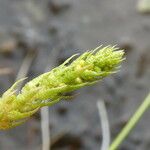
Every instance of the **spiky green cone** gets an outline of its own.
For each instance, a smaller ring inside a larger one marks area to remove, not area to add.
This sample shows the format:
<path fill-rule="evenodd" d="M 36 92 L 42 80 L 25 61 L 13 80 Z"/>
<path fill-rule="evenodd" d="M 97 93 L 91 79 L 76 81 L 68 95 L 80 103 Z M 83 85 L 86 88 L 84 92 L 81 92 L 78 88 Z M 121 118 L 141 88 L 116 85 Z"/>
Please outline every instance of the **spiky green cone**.
<path fill-rule="evenodd" d="M 67 93 L 88 85 L 94 84 L 108 75 L 117 71 L 119 63 L 124 59 L 123 57 L 124 51 L 120 50 L 113 46 L 108 46 L 103 48 L 99 47 L 93 50 L 84 53 L 72 62 L 72 59 L 77 56 L 75 55 L 67 60 L 61 65 L 48 72 L 41 75 L 29 82 L 24 86 L 19 94 L 16 94 L 16 88 L 18 84 L 21 80 L 17 82 L 9 89 L 4 93 L 0 99 L 0 129 L 7 129 L 18 125 L 24 122 L 27 118 L 33 114 L 41 107 L 46 106 L 50 106 L 58 102 L 62 99 L 68 99 Z"/>

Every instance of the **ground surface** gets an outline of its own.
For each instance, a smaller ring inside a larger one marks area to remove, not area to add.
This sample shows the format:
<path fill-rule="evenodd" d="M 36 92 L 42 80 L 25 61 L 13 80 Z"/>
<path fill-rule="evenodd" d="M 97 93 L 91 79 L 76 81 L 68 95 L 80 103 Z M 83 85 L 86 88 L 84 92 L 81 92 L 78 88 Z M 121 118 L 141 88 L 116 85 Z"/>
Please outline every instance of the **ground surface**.
<path fill-rule="evenodd" d="M 141 14 L 136 10 L 137 0 L 128 0 L 124 1 L 114 0 L 56 0 L 55 2 L 46 0 L 0 0 L 0 68 L 8 67 L 8 69 L 5 73 L 0 75 L 0 93 L 4 92 L 14 81 L 24 58 L 28 54 L 36 54 L 33 62 L 28 73 L 29 79 L 43 72 L 48 64 L 56 57 L 55 66 L 71 55 L 78 52 L 83 52 L 88 49 L 94 48 L 99 45 L 116 44 L 126 50 L 126 59 L 123 64 L 120 72 L 106 79 L 99 84 L 94 86 L 85 88 L 77 92 L 78 93 L 73 100 L 68 102 L 64 101 L 50 108 L 50 120 L 51 136 L 53 145 L 52 149 L 63 150 L 99 150 L 101 142 L 101 128 L 96 103 L 98 99 L 104 99 L 107 104 L 107 108 L 110 122 L 112 138 L 118 133 L 125 123 L 135 111 L 150 90 L 150 15 Z M 0 131 L 0 150 L 41 150 L 40 117 L 37 113 L 33 118 L 23 125 L 8 131 Z M 120 150 L 149 150 L 150 144 L 150 133 L 149 129 L 150 123 L 150 112 L 147 112 L 134 130 L 122 145 Z M 54 55 L 49 54 L 53 50 Z"/>

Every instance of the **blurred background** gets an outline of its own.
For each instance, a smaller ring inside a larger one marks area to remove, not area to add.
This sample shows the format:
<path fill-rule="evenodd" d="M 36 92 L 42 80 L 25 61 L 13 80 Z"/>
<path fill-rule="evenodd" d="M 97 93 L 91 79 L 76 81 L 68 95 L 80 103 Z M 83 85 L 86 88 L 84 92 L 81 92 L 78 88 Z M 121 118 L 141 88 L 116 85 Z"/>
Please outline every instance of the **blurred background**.
<path fill-rule="evenodd" d="M 111 140 L 115 137 L 138 107 L 149 92 L 150 88 L 150 0 L 144 0 L 139 1 L 135 0 L 126 0 L 122 1 L 118 0 L 41 0 L 0 0 L 0 94 L 10 87 L 15 80 L 24 76 L 28 76 L 28 80 L 58 65 L 75 53 L 81 53 L 94 48 L 102 44 L 105 46 L 110 45 L 116 45 L 125 50 L 126 59 L 122 64 L 121 71 L 105 79 L 99 84 L 89 87 L 84 88 L 71 94 L 75 95 L 73 99 L 69 101 L 63 101 L 49 108 L 49 124 L 51 140 L 51 150 L 99 150 L 101 145 L 102 137 L 101 124 L 97 106 L 97 101 L 102 98 L 106 104 L 110 124 L 111 136 Z M 42 144 L 40 117 L 39 112 L 24 124 L 13 129 L 5 131 L 0 131 L 0 150 L 41 150 Z M 136 127 L 125 141 L 124 141 L 119 150 L 150 150 L 150 112 L 147 111 L 142 118 Z"/>

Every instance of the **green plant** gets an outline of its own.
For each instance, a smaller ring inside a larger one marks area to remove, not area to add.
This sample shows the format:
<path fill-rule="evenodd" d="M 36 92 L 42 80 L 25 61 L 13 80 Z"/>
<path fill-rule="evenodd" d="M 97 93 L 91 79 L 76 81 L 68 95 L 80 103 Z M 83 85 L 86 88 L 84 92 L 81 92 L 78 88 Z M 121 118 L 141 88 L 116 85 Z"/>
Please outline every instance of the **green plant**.
<path fill-rule="evenodd" d="M 85 86 L 91 85 L 101 80 L 105 77 L 115 72 L 119 69 L 118 64 L 123 60 L 124 60 L 123 56 L 124 52 L 113 46 L 108 46 L 103 48 L 99 47 L 93 50 L 84 53 L 73 61 L 71 60 L 78 55 L 74 55 L 68 59 L 61 65 L 53 69 L 49 72 L 43 74 L 39 76 L 27 83 L 17 95 L 17 87 L 20 82 L 26 79 L 22 79 L 18 81 L 4 93 L 0 99 L 0 129 L 8 129 L 16 126 L 21 124 L 27 120 L 30 116 L 38 111 L 41 107 L 46 106 L 50 106 L 58 102 L 62 99 L 67 99 L 71 97 L 66 94 L 72 91 L 76 90 Z M 150 93 L 133 116 L 115 139 L 110 146 L 109 150 L 116 150 L 133 128 L 137 123 L 144 113 L 150 106 Z"/>
<path fill-rule="evenodd" d="M 149 108 L 150 108 L 150 94 L 149 94 L 140 106 L 132 117 L 127 123 L 126 125 L 118 135 L 115 139 L 110 146 L 109 150 L 116 150 L 119 146 L 124 140 L 127 136 L 137 123 L 139 120 L 143 115 L 145 111 Z"/>
<path fill-rule="evenodd" d="M 21 91 L 17 94 L 17 85 L 25 79 L 22 79 L 18 81 L 10 88 L 4 93 L 0 99 L 0 129 L 8 129 L 16 126 L 23 123 L 28 118 L 42 107 L 45 106 L 50 106 L 58 102 L 62 99 L 67 99 L 71 97 L 66 94 L 85 86 L 94 84 L 108 75 L 114 73 L 118 70 L 118 64 L 124 59 L 123 56 L 124 52 L 113 46 L 108 46 L 103 48 L 99 47 L 93 50 L 84 53 L 72 62 L 72 59 L 77 56 L 74 55 L 68 59 L 61 65 L 53 69 L 49 72 L 45 73 L 41 75 L 29 82 L 25 84 Z"/>

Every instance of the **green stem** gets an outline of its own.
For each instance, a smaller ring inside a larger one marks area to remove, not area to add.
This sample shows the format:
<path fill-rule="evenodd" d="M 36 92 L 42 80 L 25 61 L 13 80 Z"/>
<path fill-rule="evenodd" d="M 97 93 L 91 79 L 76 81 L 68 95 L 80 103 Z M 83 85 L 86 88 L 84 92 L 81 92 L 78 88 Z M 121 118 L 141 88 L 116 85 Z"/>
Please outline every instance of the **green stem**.
<path fill-rule="evenodd" d="M 115 139 L 110 146 L 109 150 L 116 150 L 123 141 L 128 135 L 133 128 L 137 123 L 141 117 L 142 117 L 144 113 L 150 106 L 150 94 L 149 94 L 144 101 L 140 106 L 138 109 L 126 125 Z"/>

